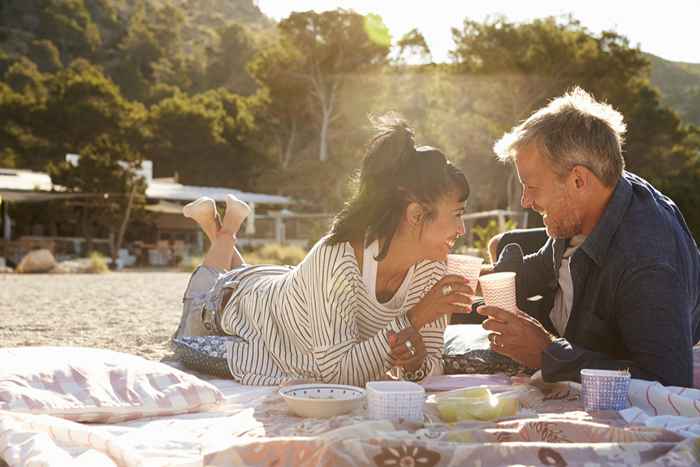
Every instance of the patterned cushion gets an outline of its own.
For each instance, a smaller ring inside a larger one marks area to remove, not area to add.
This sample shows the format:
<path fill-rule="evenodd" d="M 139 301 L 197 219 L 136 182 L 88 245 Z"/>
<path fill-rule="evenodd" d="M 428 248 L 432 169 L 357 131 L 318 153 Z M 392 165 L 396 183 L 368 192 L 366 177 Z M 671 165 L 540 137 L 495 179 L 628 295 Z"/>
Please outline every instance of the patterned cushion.
<path fill-rule="evenodd" d="M 17 348 L 0 348 L 0 409 L 35 414 L 51 415 L 75 421 L 88 422 L 112 423 L 138 418 L 168 415 L 206 410 L 214 407 L 223 401 L 223 394 L 214 386 L 196 377 L 165 364 L 133 355 L 102 349 L 74 347 L 21 347 Z"/>
<path fill-rule="evenodd" d="M 173 337 L 172 344 L 176 358 L 188 369 L 223 378 L 231 378 L 231 374 L 228 367 L 227 356 L 226 343 L 240 338 L 232 336 L 211 336 L 201 336 Z"/>
<path fill-rule="evenodd" d="M 443 358 L 445 374 L 488 374 L 503 373 L 511 376 L 515 375 L 532 374 L 535 370 L 526 368 L 508 357 L 491 350 L 488 338 L 488 332 L 479 325 L 461 324 L 459 325 L 451 325 L 446 328 L 444 339 L 445 341 Z"/>

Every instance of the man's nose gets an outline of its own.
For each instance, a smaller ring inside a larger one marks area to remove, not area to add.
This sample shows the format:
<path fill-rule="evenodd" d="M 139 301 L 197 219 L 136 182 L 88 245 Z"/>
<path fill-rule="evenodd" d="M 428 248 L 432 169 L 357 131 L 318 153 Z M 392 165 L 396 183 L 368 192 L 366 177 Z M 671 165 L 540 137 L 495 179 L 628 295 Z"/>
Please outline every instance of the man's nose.
<path fill-rule="evenodd" d="M 526 209 L 530 208 L 532 203 L 527 194 L 526 190 L 523 190 L 521 197 L 521 206 Z"/>

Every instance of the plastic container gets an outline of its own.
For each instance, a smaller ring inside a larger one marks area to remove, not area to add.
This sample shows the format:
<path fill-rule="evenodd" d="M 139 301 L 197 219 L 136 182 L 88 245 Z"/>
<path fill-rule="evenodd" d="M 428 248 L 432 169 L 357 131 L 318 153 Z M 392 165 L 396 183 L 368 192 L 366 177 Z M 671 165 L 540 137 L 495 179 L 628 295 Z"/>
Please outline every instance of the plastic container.
<path fill-rule="evenodd" d="M 423 422 L 423 407 L 425 400 L 425 392 L 424 388 L 417 384 L 412 382 L 402 381 L 374 381 L 366 384 L 368 407 L 368 414 L 370 419 L 393 420 L 405 420 L 419 422 Z"/>

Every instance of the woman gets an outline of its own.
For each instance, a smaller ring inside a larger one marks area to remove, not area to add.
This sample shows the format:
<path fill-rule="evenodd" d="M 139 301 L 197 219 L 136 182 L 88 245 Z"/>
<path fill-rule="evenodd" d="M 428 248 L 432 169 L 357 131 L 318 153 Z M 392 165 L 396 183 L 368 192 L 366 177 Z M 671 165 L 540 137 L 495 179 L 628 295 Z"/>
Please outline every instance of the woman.
<path fill-rule="evenodd" d="M 363 386 L 367 381 L 382 379 L 393 366 L 402 368 L 407 379 L 418 380 L 442 372 L 443 333 L 449 313 L 463 311 L 473 290 L 462 276 L 445 275 L 445 260 L 456 239 L 465 233 L 462 216 L 469 189 L 466 179 L 436 148 L 415 147 L 412 131 L 397 117 L 390 115 L 375 120 L 378 133 L 370 142 L 360 172 L 358 193 L 337 216 L 329 234 L 320 240 L 296 268 L 246 265 L 235 247 L 237 231 L 249 211 L 246 205 L 230 195 L 223 221 L 218 221 L 213 200 L 201 199 L 185 207 L 184 214 L 197 220 L 213 243 L 201 266 L 194 274 L 185 296 L 185 314 L 200 316 L 209 330 L 241 337 L 229 350 L 229 367 L 235 379 L 243 384 L 272 385 L 301 379 Z"/>

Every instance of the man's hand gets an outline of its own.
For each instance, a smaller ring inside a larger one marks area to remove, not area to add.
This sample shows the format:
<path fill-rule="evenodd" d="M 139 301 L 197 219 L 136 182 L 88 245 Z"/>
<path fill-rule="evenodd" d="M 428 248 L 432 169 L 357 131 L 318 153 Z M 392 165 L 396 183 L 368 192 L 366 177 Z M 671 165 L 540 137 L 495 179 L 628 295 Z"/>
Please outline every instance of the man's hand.
<path fill-rule="evenodd" d="M 489 317 L 481 323 L 483 328 L 492 332 L 489 336 L 492 350 L 507 356 L 529 368 L 540 369 L 542 365 L 542 353 L 556 338 L 551 334 L 535 319 L 520 310 L 514 312 L 491 306 L 482 306 L 477 309 L 477 313 Z"/>

